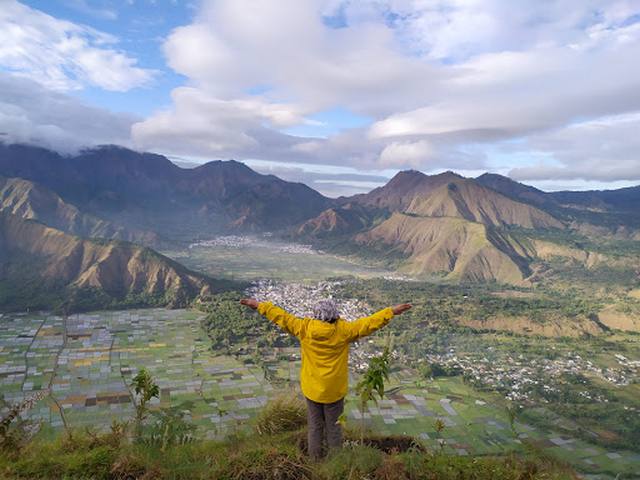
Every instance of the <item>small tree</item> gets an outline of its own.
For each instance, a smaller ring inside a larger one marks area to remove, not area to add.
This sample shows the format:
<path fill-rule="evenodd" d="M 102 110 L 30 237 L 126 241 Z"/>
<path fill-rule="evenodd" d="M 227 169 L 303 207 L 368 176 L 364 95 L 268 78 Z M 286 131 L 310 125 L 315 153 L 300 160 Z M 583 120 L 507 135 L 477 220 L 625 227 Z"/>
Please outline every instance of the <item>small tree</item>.
<path fill-rule="evenodd" d="M 147 403 L 153 398 L 159 398 L 159 388 L 152 377 L 146 369 L 143 367 L 133 379 L 131 385 L 134 389 L 137 399 L 135 406 L 136 410 L 135 425 L 136 423 L 136 434 L 138 438 L 141 436 L 142 424 L 147 415 L 148 411 Z"/>
<path fill-rule="evenodd" d="M 368 368 L 363 377 L 356 386 L 356 392 L 359 397 L 359 410 L 361 414 L 361 443 L 363 442 L 365 425 L 365 410 L 369 401 L 377 402 L 375 395 L 377 393 L 381 400 L 384 396 L 384 383 L 388 378 L 390 367 L 390 341 L 389 339 L 381 356 L 374 357 L 370 360 Z"/>
<path fill-rule="evenodd" d="M 443 420 L 439 418 L 434 422 L 434 428 L 436 432 L 436 437 L 440 448 L 439 452 L 442 453 L 443 450 L 446 443 L 445 439 L 443 438 L 442 433 L 444 430 L 446 426 Z"/>

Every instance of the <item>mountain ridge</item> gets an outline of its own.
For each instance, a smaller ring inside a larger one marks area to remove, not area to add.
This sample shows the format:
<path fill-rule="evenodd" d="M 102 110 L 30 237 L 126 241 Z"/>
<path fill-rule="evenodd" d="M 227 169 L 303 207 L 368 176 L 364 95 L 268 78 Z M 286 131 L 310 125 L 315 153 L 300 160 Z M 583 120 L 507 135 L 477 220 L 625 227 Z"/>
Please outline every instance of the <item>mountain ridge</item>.
<path fill-rule="evenodd" d="M 83 151 L 74 156 L 62 156 L 54 152 L 36 147 L 0 144 L 0 176 L 23 178 L 47 187 L 66 201 L 75 205 L 82 205 L 85 212 L 111 221 L 124 220 L 128 225 L 152 230 L 154 225 L 160 225 L 178 235 L 198 227 L 211 232 L 236 229 L 250 230 L 287 227 L 316 215 L 332 204 L 330 200 L 304 184 L 285 181 L 271 175 L 261 175 L 240 162 L 230 161 L 213 161 L 194 169 L 182 169 L 163 156 L 149 153 L 140 153 L 120 147 L 108 146 Z"/>
<path fill-rule="evenodd" d="M 49 226 L 71 234 L 83 237 L 112 239 L 129 241 L 149 246 L 160 242 L 157 234 L 123 227 L 83 212 L 75 206 L 65 201 L 54 192 L 33 182 L 19 178 L 8 178 L 0 176 L 0 212 L 4 211 L 21 217 L 25 219 L 36 220 Z"/>
<path fill-rule="evenodd" d="M 441 186 L 435 190 L 426 198 L 415 197 L 406 209 L 406 213 L 411 213 L 423 216 L 442 217 L 458 217 L 477 222 L 495 226 L 508 225 L 515 225 L 527 228 L 564 228 L 563 224 L 551 215 L 527 204 L 514 201 L 494 190 L 485 188 L 472 179 L 459 179 Z"/>
<path fill-rule="evenodd" d="M 585 238 L 593 243 L 613 236 L 631 241 L 640 238 L 640 215 L 632 208 L 637 196 L 640 205 L 640 186 L 614 191 L 566 192 L 546 192 L 497 174 L 486 173 L 476 178 L 467 178 L 450 171 L 431 176 L 415 170 L 400 171 L 386 184 L 363 194 L 330 199 L 301 183 L 287 182 L 275 176 L 259 174 L 241 162 L 216 160 L 188 169 L 180 168 L 162 155 L 135 152 L 121 147 L 107 146 L 65 157 L 45 149 L 3 144 L 0 148 L 0 174 L 21 176 L 58 196 L 57 204 L 82 205 L 82 212 L 62 208 L 64 218 L 93 218 L 168 235 L 175 241 L 190 241 L 228 232 L 268 232 L 333 248 L 357 252 L 365 248 L 375 248 L 377 259 L 404 257 L 402 268 L 419 273 L 440 272 L 450 278 L 521 283 L 531 275 L 531 264 L 541 258 L 532 242 L 537 238 L 554 238 L 580 245 L 571 238 Z M 566 253 L 559 244 L 539 251 Z M 23 206 L 23 215 L 47 221 Z M 3 207 L 13 212 L 17 203 L 14 198 Z M 567 258 L 596 258 L 572 253 Z M 61 228 L 59 219 L 49 222 Z"/>
<path fill-rule="evenodd" d="M 151 303 L 172 306 L 184 306 L 194 298 L 208 295 L 214 286 L 213 281 L 150 249 L 129 242 L 80 238 L 31 219 L 25 219 L 6 212 L 0 212 L 0 278 L 13 282 L 14 289 L 20 289 L 20 279 L 26 288 L 33 288 L 34 281 L 38 283 L 36 291 L 40 293 L 49 289 L 56 290 L 94 289 L 112 300 L 122 300 L 131 295 L 143 296 Z"/>

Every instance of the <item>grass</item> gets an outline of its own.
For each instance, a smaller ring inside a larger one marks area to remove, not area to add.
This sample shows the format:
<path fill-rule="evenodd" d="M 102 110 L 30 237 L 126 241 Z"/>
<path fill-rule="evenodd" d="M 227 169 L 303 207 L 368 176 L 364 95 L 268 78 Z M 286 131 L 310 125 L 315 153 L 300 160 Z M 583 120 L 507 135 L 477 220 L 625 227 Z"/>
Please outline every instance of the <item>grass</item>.
<path fill-rule="evenodd" d="M 172 441 L 168 444 L 148 441 L 153 430 L 149 424 L 134 435 L 129 423 L 114 423 L 110 431 L 101 433 L 88 429 L 71 429 L 51 440 L 36 439 L 19 446 L 3 447 L 0 451 L 0 477 L 4 479 L 202 479 L 256 480 L 322 480 L 363 479 L 376 480 L 469 479 L 560 480 L 577 478 L 569 467 L 550 457 L 544 457 L 534 452 L 524 456 L 511 453 L 503 456 L 463 457 L 447 455 L 442 448 L 430 452 L 408 437 L 371 435 L 358 442 L 359 433 L 347 429 L 345 447 L 318 462 L 311 461 L 304 453 L 305 437 L 304 408 L 299 396 L 289 393 L 281 395 L 267 405 L 256 419 L 253 432 L 238 431 L 219 441 L 194 440 L 187 442 Z"/>
<path fill-rule="evenodd" d="M 175 446 L 164 451 L 157 447 L 133 443 L 109 434 L 98 436 L 76 431 L 71 437 L 62 436 L 51 442 L 34 442 L 17 454 L 0 453 L 0 477 L 7 479 L 174 479 L 289 480 L 311 479 L 315 480 L 352 479 L 389 480 L 473 479 L 478 480 L 501 479 L 560 480 L 577 478 L 571 469 L 556 460 L 535 455 L 521 456 L 463 457 L 411 449 L 405 452 L 385 453 L 379 449 L 350 442 L 346 447 L 320 462 L 311 462 L 298 448 L 299 439 L 304 435 L 304 428 L 274 435 L 249 434 L 231 437 L 223 441 L 198 441 L 188 444 Z"/>

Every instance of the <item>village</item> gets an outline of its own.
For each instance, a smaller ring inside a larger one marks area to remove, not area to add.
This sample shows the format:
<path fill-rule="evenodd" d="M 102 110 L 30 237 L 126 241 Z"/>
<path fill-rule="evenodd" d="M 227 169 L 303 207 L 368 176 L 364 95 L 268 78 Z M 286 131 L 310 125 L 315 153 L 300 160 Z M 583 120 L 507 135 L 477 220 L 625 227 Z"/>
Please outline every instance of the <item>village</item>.
<path fill-rule="evenodd" d="M 544 389 L 551 391 L 555 388 L 552 380 L 564 374 L 593 375 L 615 386 L 623 386 L 640 379 L 640 360 L 630 360 L 623 355 L 613 354 L 617 365 L 604 368 L 596 366 L 593 362 L 576 353 L 569 352 L 555 358 L 530 358 L 524 354 L 499 356 L 494 347 L 487 347 L 487 351 L 482 353 L 457 353 L 453 346 L 444 354 L 425 352 L 416 362 L 442 365 L 450 370 L 457 371 L 479 385 L 506 392 L 507 399 L 518 401 L 529 400 L 528 386 L 539 385 Z M 269 301 L 298 316 L 312 316 L 313 305 L 324 298 L 334 298 L 338 304 L 343 319 L 352 321 L 373 313 L 371 308 L 364 300 L 339 298 L 338 290 L 343 281 L 325 281 L 312 284 L 274 282 L 270 280 L 258 280 L 246 293 L 261 301 Z M 351 354 L 355 362 L 351 363 L 357 371 L 365 367 L 371 357 L 380 352 L 366 346 L 375 343 L 372 339 L 354 344 Z M 396 349 L 393 354 L 398 357 L 400 353 Z M 607 401 L 603 397 L 594 400 Z M 583 393 L 589 398 L 590 392 Z"/>
<path fill-rule="evenodd" d="M 566 352 L 554 359 L 541 357 L 531 358 L 522 354 L 516 356 L 495 351 L 490 345 L 484 352 L 457 352 L 453 345 L 444 355 L 426 351 L 418 358 L 410 360 L 419 364 L 438 364 L 450 371 L 458 372 L 475 385 L 494 389 L 504 394 L 507 400 L 522 402 L 537 400 L 545 401 L 543 396 L 532 397 L 533 390 L 551 393 L 558 390 L 557 381 L 563 375 L 592 375 L 614 386 L 623 386 L 640 379 L 640 360 L 631 360 L 620 354 L 614 354 L 616 364 L 605 368 L 597 366 L 591 361 L 574 352 Z M 342 281 L 324 281 L 312 285 L 297 283 L 286 283 L 262 280 L 254 283 L 247 293 L 261 301 L 269 301 L 298 316 L 312 316 L 313 305 L 323 298 L 336 298 L 343 319 L 351 321 L 373 313 L 371 307 L 361 300 L 340 298 L 338 292 Z M 357 372 L 363 371 L 372 357 L 380 353 L 380 349 L 371 347 L 377 343 L 369 338 L 354 344 L 350 352 L 352 369 Z M 583 389 L 581 393 L 586 399 L 607 402 L 606 398 Z M 393 350 L 392 354 L 396 359 L 403 355 L 401 347 Z"/>
<path fill-rule="evenodd" d="M 206 248 L 217 247 L 221 247 L 235 249 L 250 247 L 261 247 L 266 246 L 277 251 L 288 254 L 306 254 L 323 253 L 309 245 L 294 243 L 277 242 L 269 240 L 270 235 L 264 233 L 261 237 L 232 235 L 218 236 L 212 239 L 195 242 L 189 245 L 189 249 L 202 247 Z"/>

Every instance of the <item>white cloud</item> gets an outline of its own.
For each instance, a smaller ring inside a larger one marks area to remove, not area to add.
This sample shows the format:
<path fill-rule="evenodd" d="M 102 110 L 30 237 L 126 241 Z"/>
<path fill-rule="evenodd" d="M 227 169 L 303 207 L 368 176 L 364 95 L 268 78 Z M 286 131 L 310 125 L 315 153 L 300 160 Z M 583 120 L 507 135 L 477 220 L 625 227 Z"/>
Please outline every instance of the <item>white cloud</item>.
<path fill-rule="evenodd" d="M 402 167 L 408 165 L 416 167 L 424 166 L 426 162 L 430 161 L 434 158 L 435 150 L 432 144 L 425 140 L 421 140 L 414 142 L 394 142 L 386 146 L 382 151 L 380 155 L 380 161 L 381 165 L 389 167 Z"/>
<path fill-rule="evenodd" d="M 90 85 L 113 91 L 126 91 L 132 88 L 147 84 L 153 77 L 154 71 L 136 66 L 137 61 L 126 54 L 113 48 L 116 38 L 88 27 L 55 18 L 12 0 L 4 0 L 0 9 L 0 68 L 18 75 L 38 82 L 51 89 L 61 91 L 77 89 Z"/>
<path fill-rule="evenodd" d="M 186 76 L 203 91 L 227 98 L 239 95 L 258 83 L 273 88 L 267 94 L 268 99 L 293 101 L 315 111 L 344 104 L 357 113 L 380 114 L 393 112 L 400 104 L 408 108 L 415 104 L 415 98 L 440 79 L 437 68 L 416 58 L 410 58 L 397 52 L 392 29 L 380 23 L 361 23 L 342 29 L 328 28 L 321 19 L 326 2 L 319 0 L 286 0 L 272 1 L 224 0 L 204 2 L 201 13 L 193 24 L 175 29 L 164 45 L 169 67 Z"/>
<path fill-rule="evenodd" d="M 172 95 L 174 108 L 159 112 L 142 122 L 135 124 L 132 129 L 132 137 L 140 149 L 153 149 L 177 155 L 217 156 L 222 157 L 249 158 L 261 154 L 269 156 L 285 154 L 300 139 L 281 133 L 274 129 L 302 122 L 303 118 L 295 106 L 266 102 L 254 97 L 246 96 L 240 99 L 224 100 L 207 94 L 201 90 L 193 87 L 181 87 L 173 90 Z"/>
<path fill-rule="evenodd" d="M 130 144 L 130 127 L 137 120 L 134 116 L 126 114 L 116 114 L 84 104 L 78 100 L 63 93 L 54 92 L 33 81 L 0 72 L 0 140 L 11 143 L 21 143 L 36 144 L 63 152 L 71 152 L 90 144 L 117 144 L 126 146 Z"/>
<path fill-rule="evenodd" d="M 349 165 L 361 168 L 483 168 L 495 143 L 522 137 L 532 153 L 543 151 L 568 171 L 576 167 L 563 152 L 575 122 L 640 111 L 640 22 L 634 22 L 640 12 L 640 1 L 571 0 L 508 2 L 493 0 L 371 0 L 359 2 L 328 0 L 206 0 L 193 24 L 175 29 L 163 45 L 169 66 L 189 78 L 190 88 L 174 91 L 174 108 L 154 115 L 133 128 L 136 144 L 149 148 L 181 150 L 177 153 Z M 282 133 L 282 126 L 305 122 L 311 114 L 338 106 L 375 119 L 370 128 L 347 130 L 326 139 L 296 137 Z M 623 131 L 618 123 L 607 130 L 609 139 L 625 151 Z M 630 175 L 638 160 L 631 158 L 615 177 Z M 259 85 L 265 93 L 251 97 L 245 92 Z M 554 144 L 536 145 L 546 139 Z"/>
<path fill-rule="evenodd" d="M 627 180 L 640 181 L 640 113 L 603 118 L 579 123 L 550 132 L 530 137 L 524 146 L 527 150 L 553 156 L 554 162 L 539 162 L 533 165 L 511 169 L 509 175 L 518 180 L 535 181 L 550 179 L 559 180 L 579 180 L 612 182 Z"/>
<path fill-rule="evenodd" d="M 552 177 L 609 181 L 638 179 L 640 149 L 633 131 L 640 126 L 640 0 L 524 0 L 516 2 L 490 0 L 204 0 L 191 24 L 175 28 L 162 44 L 168 66 L 189 80 L 172 92 L 172 105 L 133 125 L 130 138 L 136 147 L 176 155 L 210 158 L 261 159 L 284 162 L 350 166 L 362 169 L 411 168 L 473 170 L 492 165 L 492 151 L 518 160 L 507 168 L 518 178 L 541 181 Z M 153 74 L 136 66 L 135 60 L 113 48 L 117 39 L 91 29 L 56 19 L 9 0 L 0 14 L 0 67 L 60 91 L 92 84 L 118 91 L 146 83 Z M 373 119 L 370 126 L 344 130 L 327 138 L 304 138 L 287 134 L 289 127 L 317 122 L 317 113 L 338 108 Z M 0 110 L 15 121 L 13 107 Z M 31 116 L 30 123 L 50 125 Z"/>
<path fill-rule="evenodd" d="M 261 173 L 275 175 L 288 181 L 304 183 L 325 195 L 331 197 L 345 196 L 369 191 L 388 182 L 390 177 L 368 173 L 346 168 L 338 169 L 324 169 L 330 171 L 317 171 L 311 170 L 306 166 L 295 166 L 273 162 L 247 161 L 248 166 Z"/>
<path fill-rule="evenodd" d="M 463 134 L 462 141 L 492 140 L 530 134 L 536 131 L 559 127 L 581 119 L 636 111 L 640 109 L 640 63 L 633 61 L 640 53 L 640 29 L 633 25 L 625 35 L 635 35 L 637 41 L 620 43 L 614 37 L 603 40 L 597 49 L 586 51 L 563 46 L 544 47 L 524 52 L 502 52 L 481 55 L 452 68 L 459 73 L 448 85 L 446 93 L 441 100 L 427 106 L 392 115 L 371 126 L 370 135 L 375 138 L 396 137 L 406 135 L 420 135 Z"/>

